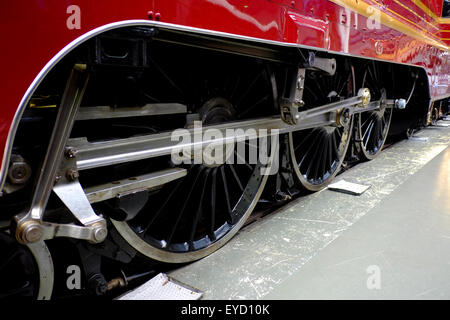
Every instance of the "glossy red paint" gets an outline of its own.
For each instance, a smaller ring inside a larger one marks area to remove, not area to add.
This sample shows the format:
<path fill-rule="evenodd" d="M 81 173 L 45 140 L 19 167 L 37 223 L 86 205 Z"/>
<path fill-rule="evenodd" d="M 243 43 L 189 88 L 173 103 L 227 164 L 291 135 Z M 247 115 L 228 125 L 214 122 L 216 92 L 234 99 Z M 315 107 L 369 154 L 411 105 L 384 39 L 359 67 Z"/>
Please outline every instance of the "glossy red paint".
<path fill-rule="evenodd" d="M 385 14 L 445 45 L 439 49 L 424 41 L 383 25 L 378 29 L 369 29 L 370 21 L 365 16 L 328 0 L 175 0 L 136 0 L 125 2 L 118 0 L 65 0 L 16 0 L 0 2 L 1 45 L 0 58 L 3 64 L 0 86 L 2 101 L 0 116 L 0 158 L 4 153 L 7 139 L 14 116 L 23 97 L 32 82 L 44 67 L 62 48 L 85 33 L 109 23 L 139 19 L 152 19 L 164 22 L 285 43 L 310 46 L 342 53 L 416 65 L 425 68 L 429 79 L 431 97 L 436 98 L 450 95 L 449 83 L 450 65 L 449 51 L 444 47 L 450 43 L 450 33 L 449 21 L 439 19 L 443 0 L 366 0 Z M 81 9 L 81 29 L 69 29 L 66 23 L 72 12 L 67 10 L 73 4 Z"/>

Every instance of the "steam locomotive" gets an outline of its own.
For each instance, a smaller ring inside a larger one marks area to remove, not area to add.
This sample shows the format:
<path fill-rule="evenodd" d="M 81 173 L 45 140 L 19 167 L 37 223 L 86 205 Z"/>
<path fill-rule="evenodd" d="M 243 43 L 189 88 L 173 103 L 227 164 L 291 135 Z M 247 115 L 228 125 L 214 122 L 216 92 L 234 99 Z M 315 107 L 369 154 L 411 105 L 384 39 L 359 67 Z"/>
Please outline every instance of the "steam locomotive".
<path fill-rule="evenodd" d="M 223 246 L 245 223 L 256 207 L 266 204 L 282 204 L 306 192 L 315 192 L 327 186 L 348 159 L 371 160 L 381 152 L 388 135 L 408 135 L 447 114 L 450 94 L 450 0 L 173 0 L 93 1 L 19 0 L 0 3 L 2 76 L 0 122 L 0 298 L 48 299 L 78 295 L 113 295 L 121 287 L 149 276 L 149 266 L 179 264 L 201 259 Z M 82 284 L 66 287 L 69 270 L 79 270 Z M 266 155 L 266 161 L 252 159 L 252 150 Z M 198 127 L 214 134 L 196 139 Z M 219 161 L 208 161 L 206 154 L 219 156 Z M 173 136 L 182 129 L 181 141 Z M 202 161 L 194 161 L 197 154 L 203 155 Z"/>

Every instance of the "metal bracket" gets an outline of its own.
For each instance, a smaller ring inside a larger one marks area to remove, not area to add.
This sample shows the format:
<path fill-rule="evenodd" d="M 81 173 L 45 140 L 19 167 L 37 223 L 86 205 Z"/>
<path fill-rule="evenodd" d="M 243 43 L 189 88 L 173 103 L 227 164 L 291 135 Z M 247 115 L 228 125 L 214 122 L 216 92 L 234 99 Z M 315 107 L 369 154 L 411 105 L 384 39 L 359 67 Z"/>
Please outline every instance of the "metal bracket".
<path fill-rule="evenodd" d="M 306 69 L 303 68 L 299 68 L 297 74 L 295 85 L 295 89 L 290 93 L 290 97 L 284 100 L 280 105 L 281 117 L 283 121 L 289 124 L 293 125 L 297 123 L 298 115 L 298 109 L 304 106 L 303 97 L 304 86 L 306 74 Z"/>
<path fill-rule="evenodd" d="M 330 75 L 334 75 L 336 71 L 336 60 L 333 58 L 324 58 L 316 57 L 314 53 L 310 51 L 309 55 L 308 64 L 308 68 L 312 68 L 318 70 L 324 71 Z"/>
<path fill-rule="evenodd" d="M 57 181 L 53 188 L 54 192 L 77 219 L 82 224 L 86 226 L 92 225 L 96 223 L 104 221 L 104 219 L 96 215 L 90 204 L 90 203 L 83 189 L 78 180 L 79 175 L 77 170 L 75 157 L 69 156 L 68 159 L 63 160 L 57 176 Z"/>

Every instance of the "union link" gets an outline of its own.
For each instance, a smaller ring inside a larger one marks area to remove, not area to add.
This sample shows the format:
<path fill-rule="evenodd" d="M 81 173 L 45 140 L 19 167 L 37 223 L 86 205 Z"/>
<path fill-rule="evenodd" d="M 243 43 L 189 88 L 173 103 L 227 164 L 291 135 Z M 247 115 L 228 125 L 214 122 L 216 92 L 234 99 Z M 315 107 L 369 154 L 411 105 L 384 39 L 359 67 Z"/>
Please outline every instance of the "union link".
<path fill-rule="evenodd" d="M 89 74 L 85 65 L 76 64 L 73 68 L 66 85 L 45 159 L 34 191 L 30 210 L 26 213 L 17 215 L 14 220 L 16 239 L 23 244 L 29 244 L 57 237 L 68 237 L 86 240 L 96 243 L 103 242 L 107 235 L 106 221 L 94 212 L 78 180 L 78 174 L 73 152 L 65 152 L 65 145 L 68 139 L 76 115 L 88 82 Z M 73 223 L 60 224 L 43 221 L 45 209 L 52 191 L 60 198 L 81 225 Z"/>

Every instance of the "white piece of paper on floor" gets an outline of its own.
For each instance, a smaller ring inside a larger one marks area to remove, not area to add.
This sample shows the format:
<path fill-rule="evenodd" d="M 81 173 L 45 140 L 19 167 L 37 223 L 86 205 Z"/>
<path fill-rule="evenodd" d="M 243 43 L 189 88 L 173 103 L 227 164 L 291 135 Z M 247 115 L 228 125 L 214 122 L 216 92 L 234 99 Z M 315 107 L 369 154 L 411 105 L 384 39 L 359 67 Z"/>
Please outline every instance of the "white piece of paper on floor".
<path fill-rule="evenodd" d="M 416 141 L 421 141 L 426 142 L 428 141 L 428 137 L 422 137 L 412 136 L 407 138 L 409 139 L 407 140 Z"/>
<path fill-rule="evenodd" d="M 203 294 L 202 292 L 185 284 L 179 282 L 163 273 L 162 272 L 139 287 L 119 297 L 117 300 L 197 300 L 201 298 Z"/>
<path fill-rule="evenodd" d="M 338 181 L 338 182 L 328 185 L 328 189 L 335 191 L 337 191 L 347 193 L 354 195 L 360 195 L 366 191 L 370 186 L 353 183 L 343 180 Z"/>

